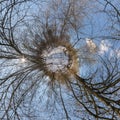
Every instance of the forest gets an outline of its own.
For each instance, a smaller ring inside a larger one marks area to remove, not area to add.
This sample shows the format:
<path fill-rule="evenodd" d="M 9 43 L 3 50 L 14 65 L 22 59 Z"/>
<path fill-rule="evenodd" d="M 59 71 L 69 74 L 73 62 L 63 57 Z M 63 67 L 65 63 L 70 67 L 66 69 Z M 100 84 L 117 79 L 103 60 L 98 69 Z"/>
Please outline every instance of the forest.
<path fill-rule="evenodd" d="M 118 0 L 0 0 L 0 120 L 120 120 L 120 1 Z"/>

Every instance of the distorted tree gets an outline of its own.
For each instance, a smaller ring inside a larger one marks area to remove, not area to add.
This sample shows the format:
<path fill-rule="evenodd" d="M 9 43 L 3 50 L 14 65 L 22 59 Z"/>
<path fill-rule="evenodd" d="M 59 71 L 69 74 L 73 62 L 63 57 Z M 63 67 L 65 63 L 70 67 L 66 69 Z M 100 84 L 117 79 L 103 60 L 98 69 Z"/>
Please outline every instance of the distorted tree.
<path fill-rule="evenodd" d="M 6 120 L 40 119 L 40 109 L 38 104 L 40 104 L 46 108 L 44 112 L 48 111 L 52 115 L 51 119 L 55 119 L 56 116 L 59 119 L 67 118 L 65 119 L 92 119 L 101 120 L 105 119 L 110 120 L 117 120 L 120 115 L 120 101 L 119 97 L 120 93 L 120 61 L 118 56 L 116 56 L 116 49 L 112 48 L 113 56 L 109 56 L 109 52 L 106 51 L 107 57 L 100 52 L 101 50 L 95 40 L 89 39 L 86 40 L 86 35 L 82 32 L 85 26 L 85 19 L 90 13 L 91 8 L 92 10 L 91 3 L 87 0 L 68 0 L 46 1 L 42 2 L 29 0 L 27 1 L 16 0 L 10 1 L 1 1 L 0 4 L 1 8 L 0 9 L 1 14 L 0 19 L 0 63 L 1 67 L 0 70 L 1 74 L 0 81 L 0 119 Z M 89 66 L 92 72 L 89 73 L 84 76 L 81 74 L 83 65 Z M 34 107 L 36 102 L 38 108 Z M 58 113 L 56 109 L 61 110 Z M 72 106 L 74 110 L 70 110 Z M 54 118 L 54 113 L 57 114 Z M 45 8 L 40 7 L 44 5 Z M 89 6 L 89 12 L 87 11 Z M 35 101 L 39 99 L 40 101 Z"/>

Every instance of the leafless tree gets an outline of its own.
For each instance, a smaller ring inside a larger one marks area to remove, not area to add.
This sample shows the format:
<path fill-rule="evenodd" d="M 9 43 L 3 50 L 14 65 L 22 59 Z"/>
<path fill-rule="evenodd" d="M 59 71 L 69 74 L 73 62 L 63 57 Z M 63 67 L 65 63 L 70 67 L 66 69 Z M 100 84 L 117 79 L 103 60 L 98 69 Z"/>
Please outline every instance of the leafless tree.
<path fill-rule="evenodd" d="M 120 117 L 120 51 L 119 46 L 117 46 L 119 38 L 119 16 L 120 18 L 119 10 L 115 3 L 107 0 L 100 1 L 78 0 L 50 0 L 42 1 L 34 0 L 36 1 L 28 0 L 2 0 L 0 3 L 0 66 L 0 120 L 17 120 L 52 119 L 67 119 L 96 120 L 118 120 Z M 105 29 L 109 29 L 108 33 L 103 31 L 104 34 L 110 34 L 108 35 L 103 35 L 100 31 L 97 37 L 93 30 L 97 30 L 95 23 L 93 25 L 90 17 L 100 15 L 101 13 L 106 15 L 108 24 Z M 112 41 L 110 47 L 109 44 L 110 40 L 114 40 L 114 46 Z M 104 44 L 105 40 L 108 40 L 106 44 Z M 90 28 L 91 27 L 90 31 L 85 30 Z M 114 17 L 116 20 L 112 21 Z M 113 26 L 109 26 L 110 23 Z M 44 117 L 45 114 L 48 117 Z M 101 6 L 97 9 L 100 4 Z"/>

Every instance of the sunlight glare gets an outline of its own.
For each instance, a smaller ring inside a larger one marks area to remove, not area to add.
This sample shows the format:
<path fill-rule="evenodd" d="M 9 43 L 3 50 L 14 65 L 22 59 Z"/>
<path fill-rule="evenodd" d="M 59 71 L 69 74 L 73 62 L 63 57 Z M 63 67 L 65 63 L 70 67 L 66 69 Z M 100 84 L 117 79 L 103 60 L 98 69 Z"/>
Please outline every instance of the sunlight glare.
<path fill-rule="evenodd" d="M 26 59 L 23 57 L 22 59 L 21 57 L 21 61 L 20 59 L 21 63 L 25 63 Z"/>

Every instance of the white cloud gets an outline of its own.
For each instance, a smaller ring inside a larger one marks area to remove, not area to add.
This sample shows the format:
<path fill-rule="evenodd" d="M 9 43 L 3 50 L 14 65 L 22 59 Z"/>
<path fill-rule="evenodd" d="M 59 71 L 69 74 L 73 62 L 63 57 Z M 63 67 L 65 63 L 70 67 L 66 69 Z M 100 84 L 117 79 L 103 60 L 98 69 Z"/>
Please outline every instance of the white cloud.
<path fill-rule="evenodd" d="M 106 45 L 105 41 L 103 39 L 100 44 L 100 48 L 99 49 L 101 54 L 102 54 L 108 51 L 109 47 L 109 45 Z"/>
<path fill-rule="evenodd" d="M 97 49 L 97 47 L 95 43 L 94 44 L 93 40 L 86 38 L 87 48 L 88 48 L 90 53 L 96 53 Z"/>

